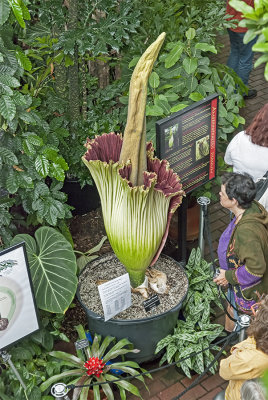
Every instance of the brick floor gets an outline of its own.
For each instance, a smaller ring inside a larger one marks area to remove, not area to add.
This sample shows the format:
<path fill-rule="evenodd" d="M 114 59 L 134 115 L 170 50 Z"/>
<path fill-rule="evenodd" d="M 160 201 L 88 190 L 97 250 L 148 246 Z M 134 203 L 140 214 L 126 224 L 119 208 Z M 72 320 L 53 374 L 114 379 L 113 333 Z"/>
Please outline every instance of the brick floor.
<path fill-rule="evenodd" d="M 161 374 L 152 375 L 154 379 L 147 384 L 152 393 L 144 395 L 144 399 L 155 400 L 171 400 L 178 395 L 190 385 L 194 378 L 190 380 L 184 376 L 174 367 L 169 367 L 165 372 L 161 371 Z M 239 113 L 245 118 L 246 122 L 245 127 L 249 124 L 257 112 L 264 104 L 268 102 L 268 83 L 264 78 L 264 63 L 257 68 L 252 70 L 249 83 L 250 87 L 258 89 L 258 94 L 256 98 L 245 101 L 245 106 Z M 194 388 L 181 397 L 182 400 L 193 400 L 197 399 L 204 400 L 213 400 L 214 396 L 228 385 L 217 373 L 216 375 L 208 375 Z M 213 246 L 216 250 L 218 240 L 223 230 L 228 222 L 229 215 L 227 211 L 223 210 L 218 201 L 208 207 L 212 233 Z M 228 35 L 224 35 L 218 38 L 224 46 L 214 60 L 221 63 L 226 63 L 229 52 L 229 40 Z M 221 313 L 217 317 L 215 323 L 223 323 L 225 316 Z M 206 243 L 204 257 L 210 261 L 209 249 Z M 197 246 L 197 241 L 194 241 L 187 244 L 190 249 Z M 155 361 L 149 364 L 151 368 L 157 368 L 159 362 Z M 129 399 L 138 399 L 134 396 L 130 396 Z M 216 188 L 215 194 L 218 189 Z"/>

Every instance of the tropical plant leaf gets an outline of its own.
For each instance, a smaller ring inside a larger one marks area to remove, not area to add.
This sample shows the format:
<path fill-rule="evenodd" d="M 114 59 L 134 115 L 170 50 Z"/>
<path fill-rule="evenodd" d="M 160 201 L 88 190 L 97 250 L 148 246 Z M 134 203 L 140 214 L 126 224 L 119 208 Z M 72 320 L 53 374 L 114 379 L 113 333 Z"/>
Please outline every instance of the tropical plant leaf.
<path fill-rule="evenodd" d="M 23 69 L 27 71 L 31 71 L 32 67 L 32 64 L 30 60 L 26 55 L 26 54 L 21 51 L 19 51 L 17 50 L 15 54 L 16 54 L 16 57 L 20 65 Z"/>
<path fill-rule="evenodd" d="M 198 63 L 197 58 L 193 58 L 187 57 L 183 60 L 183 66 L 187 74 L 192 74 L 197 68 Z"/>
<path fill-rule="evenodd" d="M 114 337 L 110 336 L 106 336 L 102 342 L 99 349 L 99 357 L 102 358 L 107 348 L 115 339 Z"/>
<path fill-rule="evenodd" d="M 15 104 L 12 99 L 12 98 L 6 95 L 2 95 L 4 96 L 0 96 L 0 112 L 3 117 L 7 120 L 12 121 L 16 114 L 16 108 Z"/>
<path fill-rule="evenodd" d="M 170 112 L 177 112 L 183 109 L 189 105 L 186 104 L 179 104 L 175 106 L 170 109 Z"/>
<path fill-rule="evenodd" d="M 165 66 L 166 68 L 170 68 L 179 60 L 181 55 L 184 48 L 184 44 L 181 42 L 177 42 L 169 54 L 165 59 Z"/>
<path fill-rule="evenodd" d="M 18 164 L 18 160 L 15 154 L 9 149 L 5 147 L 0 147 L 0 159 L 2 159 L 2 161 L 8 165 L 11 165 Z"/>
<path fill-rule="evenodd" d="M 211 45 L 207 43 L 196 43 L 195 48 L 207 52 L 207 51 L 211 52 L 215 54 L 217 54 L 217 51 L 214 45 Z"/>
<path fill-rule="evenodd" d="M 9 16 L 10 12 L 10 6 L 8 0 L 1 0 L 0 5 L 0 25 L 2 26 L 7 20 Z"/>
<path fill-rule="evenodd" d="M 153 71 L 150 76 L 149 79 L 149 83 L 152 88 L 157 88 L 159 85 L 160 81 L 159 77 L 157 73 Z"/>
<path fill-rule="evenodd" d="M 36 170 L 42 177 L 46 177 L 48 175 L 49 171 L 49 162 L 45 156 L 43 155 L 38 155 L 36 158 L 35 162 L 35 166 Z"/>
<path fill-rule="evenodd" d="M 19 24 L 22 28 L 25 28 L 25 23 L 23 17 L 23 10 L 22 8 L 19 0 L 8 0 L 14 14 Z"/>
<path fill-rule="evenodd" d="M 61 379 L 69 376 L 82 375 L 84 371 L 83 369 L 74 369 L 72 370 L 66 371 L 62 373 L 51 377 L 40 385 L 41 392 L 43 392 L 51 386 L 54 382 L 61 381 Z"/>
<path fill-rule="evenodd" d="M 8 86 L 12 88 L 15 88 L 20 86 L 20 83 L 16 78 L 5 73 L 2 73 L 0 76 L 0 83 L 4 85 Z"/>
<path fill-rule="evenodd" d="M 16 235 L 12 241 L 12 245 L 25 241 L 27 254 L 30 266 L 30 271 L 32 278 L 37 304 L 41 309 L 56 313 L 64 313 L 70 304 L 74 297 L 77 285 L 76 268 L 76 261 L 74 253 L 70 243 L 65 239 L 63 235 L 58 232 L 54 229 L 49 227 L 41 227 L 35 233 L 35 239 L 27 234 L 22 234 Z"/>

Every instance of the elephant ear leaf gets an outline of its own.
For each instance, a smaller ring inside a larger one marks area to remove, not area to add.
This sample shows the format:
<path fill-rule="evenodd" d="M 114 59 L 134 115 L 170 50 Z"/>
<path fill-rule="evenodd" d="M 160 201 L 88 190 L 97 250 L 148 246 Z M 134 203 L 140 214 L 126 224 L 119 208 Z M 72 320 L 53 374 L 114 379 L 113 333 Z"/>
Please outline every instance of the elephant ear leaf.
<path fill-rule="evenodd" d="M 30 272 L 38 308 L 55 313 L 64 313 L 72 301 L 76 291 L 77 286 L 76 265 L 76 258 L 71 245 L 61 233 L 50 227 L 40 227 L 35 233 L 35 239 L 27 234 L 19 234 L 14 237 L 11 244 L 14 245 L 24 241 L 26 245 L 26 250 L 30 268 Z"/>

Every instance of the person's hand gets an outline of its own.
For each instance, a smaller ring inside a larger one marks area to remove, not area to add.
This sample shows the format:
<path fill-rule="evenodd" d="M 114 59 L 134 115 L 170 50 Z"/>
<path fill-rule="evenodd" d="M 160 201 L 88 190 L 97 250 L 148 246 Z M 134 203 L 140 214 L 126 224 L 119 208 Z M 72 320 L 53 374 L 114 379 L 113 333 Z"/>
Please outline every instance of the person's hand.
<path fill-rule="evenodd" d="M 225 277 L 225 272 L 227 272 L 223 269 L 220 269 L 220 274 L 214 279 L 212 280 L 218 285 L 223 286 L 227 286 L 228 284 L 228 282 Z"/>

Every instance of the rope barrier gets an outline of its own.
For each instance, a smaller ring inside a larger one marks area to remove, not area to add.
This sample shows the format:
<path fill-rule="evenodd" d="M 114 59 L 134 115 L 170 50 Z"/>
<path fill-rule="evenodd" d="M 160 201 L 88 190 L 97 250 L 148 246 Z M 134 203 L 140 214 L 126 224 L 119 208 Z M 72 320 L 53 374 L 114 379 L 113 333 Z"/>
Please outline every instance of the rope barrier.
<path fill-rule="evenodd" d="M 70 389 L 89 387 L 97 386 L 105 384 L 109 384 L 119 382 L 123 379 L 128 381 L 142 376 L 147 376 L 158 371 L 171 367 L 179 363 L 210 349 L 215 349 L 215 347 L 222 343 L 224 343 L 222 347 L 215 356 L 211 362 L 199 376 L 185 390 L 171 400 L 178 400 L 187 392 L 197 385 L 205 375 L 218 360 L 223 353 L 225 349 L 231 341 L 232 338 L 241 332 L 242 332 L 248 327 L 241 327 L 238 321 L 231 316 L 228 312 L 222 301 L 222 296 L 224 296 L 226 301 L 233 306 L 220 287 L 217 285 L 220 300 L 222 304 L 224 311 L 230 319 L 237 323 L 240 329 L 232 332 L 228 336 L 209 346 L 208 347 L 197 352 L 190 353 L 188 356 L 178 360 L 177 361 L 145 372 L 122 378 L 120 378 L 110 381 L 97 382 L 84 385 L 73 385 L 75 384 L 66 385 L 66 388 L 72 390 Z M 217 269 L 214 260 L 213 251 L 210 228 L 209 227 L 209 220 L 208 211 L 203 209 L 204 219 L 204 231 L 206 234 L 209 246 L 210 254 L 212 262 L 212 266 L 214 274 L 216 273 Z"/>
<path fill-rule="evenodd" d="M 209 366 L 209 370 L 217 360 L 233 337 L 237 335 L 237 333 L 241 331 L 239 330 L 240 331 L 233 332 L 225 338 L 221 339 L 215 343 L 197 352 L 190 353 L 188 356 L 178 360 L 177 361 L 148 371 L 130 376 L 122 378 L 123 379 L 120 378 L 110 381 L 97 382 L 89 384 L 83 385 L 75 385 L 73 384 L 67 385 L 68 390 L 69 389 L 73 389 L 77 388 L 90 387 L 102 385 L 108 383 L 110 383 L 109 384 L 118 382 L 122 380 L 131 380 L 137 377 L 144 376 L 173 366 L 179 363 L 188 359 L 193 356 L 195 356 L 207 350 L 212 349 L 222 343 L 225 342 L 225 343 L 223 347 L 219 352 L 220 354 L 217 358 L 217 354 L 214 359 Z M 240 329 L 244 331 L 245 328 Z"/>

